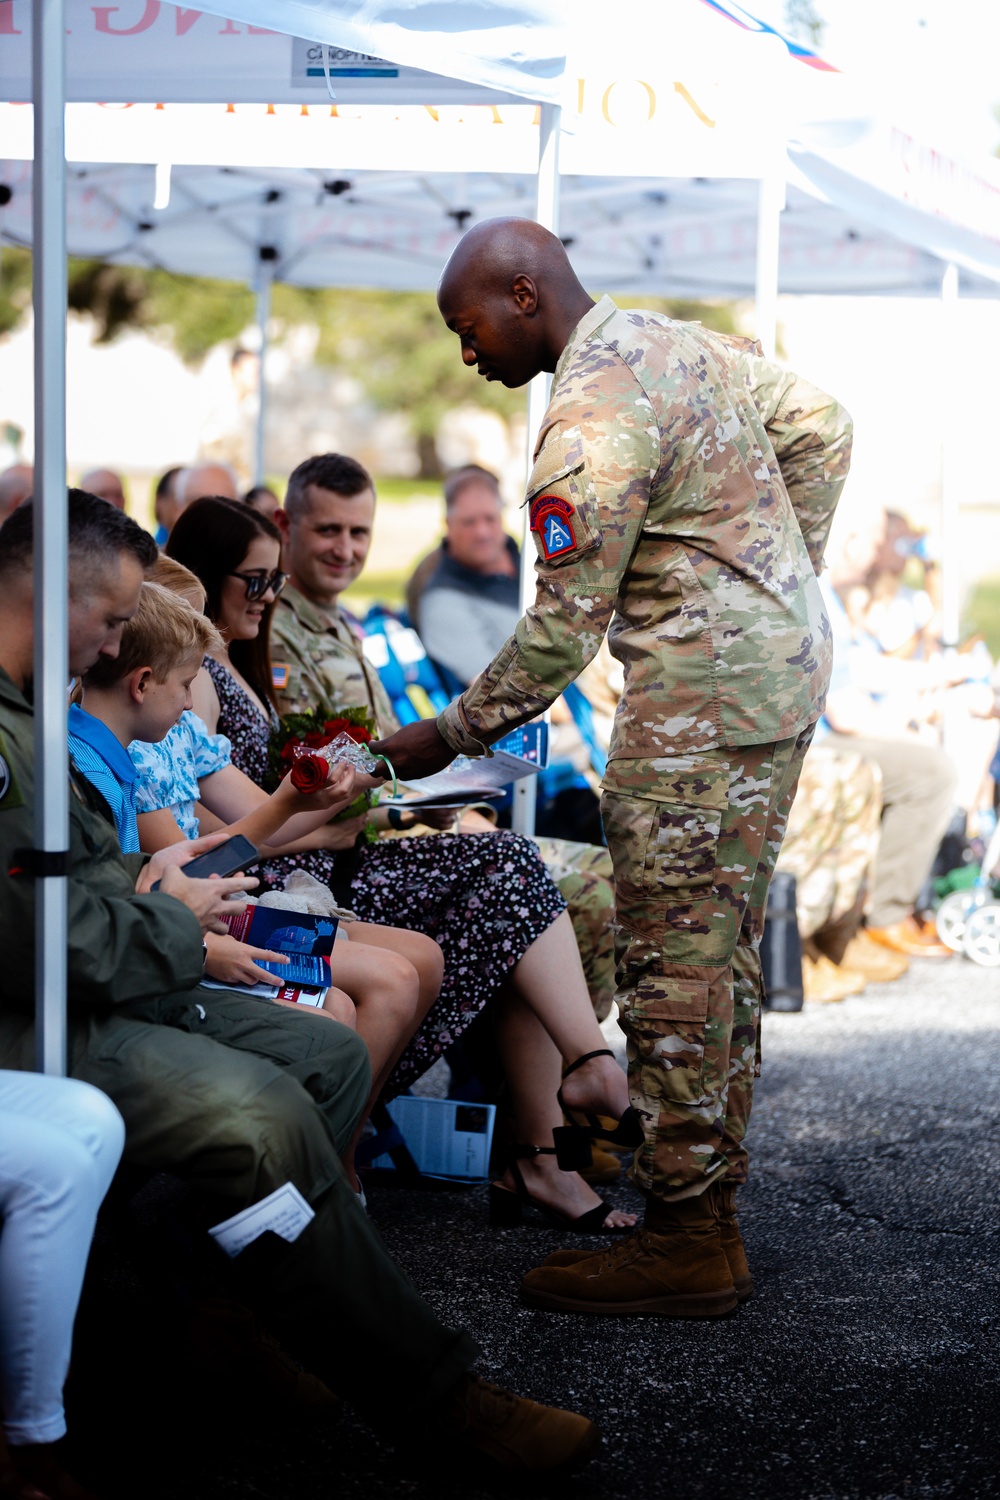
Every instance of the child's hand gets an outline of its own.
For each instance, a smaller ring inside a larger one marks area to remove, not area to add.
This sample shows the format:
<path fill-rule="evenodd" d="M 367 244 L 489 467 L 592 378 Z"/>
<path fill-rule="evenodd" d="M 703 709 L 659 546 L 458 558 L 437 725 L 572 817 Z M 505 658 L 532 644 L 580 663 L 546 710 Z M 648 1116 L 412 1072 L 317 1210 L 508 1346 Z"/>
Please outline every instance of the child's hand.
<path fill-rule="evenodd" d="M 264 983 L 272 986 L 279 982 L 276 976 L 256 966 L 254 960 L 274 961 L 280 964 L 289 962 L 287 955 L 258 948 L 240 942 L 230 934 L 224 936 L 209 933 L 206 937 L 207 956 L 205 964 L 205 976 L 221 983 L 239 985 L 253 985 Z"/>
<path fill-rule="evenodd" d="M 332 851 L 341 851 L 353 848 L 359 835 L 367 823 L 369 814 L 365 812 L 355 817 L 341 821 L 328 823 L 316 831 L 317 847 Z"/>
<path fill-rule="evenodd" d="M 291 782 L 291 773 L 285 776 L 273 795 L 289 807 L 289 817 L 300 811 L 324 811 L 335 813 L 347 806 L 357 796 L 360 789 L 359 783 L 369 782 L 370 778 L 359 776 L 350 762 L 333 762 L 326 783 L 318 790 L 307 794 L 298 792 Z"/>

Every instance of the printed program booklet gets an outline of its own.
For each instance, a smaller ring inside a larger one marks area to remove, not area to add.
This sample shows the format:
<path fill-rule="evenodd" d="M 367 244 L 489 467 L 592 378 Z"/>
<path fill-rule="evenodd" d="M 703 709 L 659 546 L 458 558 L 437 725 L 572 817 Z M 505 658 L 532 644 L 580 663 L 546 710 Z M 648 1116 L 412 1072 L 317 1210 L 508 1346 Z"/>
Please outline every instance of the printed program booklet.
<path fill-rule="evenodd" d="M 338 925 L 337 919 L 282 909 L 249 904 L 243 910 L 223 919 L 236 939 L 255 947 L 285 954 L 293 961 L 297 958 L 328 958 L 332 952 Z M 321 1008 L 329 986 L 282 984 L 231 985 L 204 978 L 201 983 L 205 988 L 232 989 L 262 998 L 282 1000 L 315 1008 Z"/>
<path fill-rule="evenodd" d="M 512 732 L 494 744 L 492 756 L 473 759 L 460 756 L 446 769 L 432 776 L 407 782 L 397 797 L 382 798 L 382 805 L 438 807 L 461 806 L 471 801 L 499 798 L 511 783 L 524 777 L 538 774 L 547 764 L 548 726 L 545 722 L 535 722 Z"/>

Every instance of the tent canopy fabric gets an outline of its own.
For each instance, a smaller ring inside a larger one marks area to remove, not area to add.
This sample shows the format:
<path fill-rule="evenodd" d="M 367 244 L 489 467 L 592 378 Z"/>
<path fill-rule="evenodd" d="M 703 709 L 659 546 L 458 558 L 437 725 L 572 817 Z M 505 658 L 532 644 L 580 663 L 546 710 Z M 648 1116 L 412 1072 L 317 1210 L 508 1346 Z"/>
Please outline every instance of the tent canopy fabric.
<path fill-rule="evenodd" d="M 873 119 L 840 119 L 801 126 L 790 146 L 790 160 L 800 183 L 875 230 L 921 246 L 925 251 L 974 275 L 1000 282 L 1000 162 L 988 157 L 972 165 L 930 148 L 904 131 Z"/>
<path fill-rule="evenodd" d="M 299 104 L 328 99 L 327 68 L 338 101 L 415 103 L 486 101 L 520 96 L 543 102 L 554 102 L 561 89 L 566 55 L 562 0 L 462 0 L 461 5 L 433 0 L 365 0 L 284 0 L 236 6 L 234 19 L 225 5 L 213 4 L 212 12 L 155 0 L 120 0 L 112 6 L 65 0 L 67 27 L 67 100 L 215 101 L 222 93 L 227 100 Z M 30 0 L 6 0 L 0 11 L 0 98 L 31 100 Z"/>
<path fill-rule="evenodd" d="M 172 167 L 168 206 L 156 209 L 156 168 L 104 164 L 68 168 L 68 245 L 72 255 L 255 283 L 263 266 L 271 278 L 303 286 L 367 286 L 398 290 L 432 290 L 462 231 L 477 220 L 502 214 L 531 216 L 535 181 L 529 174 L 359 172 L 341 176 L 318 171 Z M 746 298 L 755 292 L 757 185 L 743 180 L 564 178 L 561 189 L 561 230 L 578 273 L 588 289 L 691 298 Z M 780 285 L 786 293 L 939 295 L 941 262 L 792 186 L 782 218 Z M 10 188 L 10 202 L 0 210 L 0 238 L 11 244 L 31 243 L 31 162 L 0 162 L 0 183 Z M 964 295 L 995 295 L 995 284 L 967 274 L 962 282 Z"/>

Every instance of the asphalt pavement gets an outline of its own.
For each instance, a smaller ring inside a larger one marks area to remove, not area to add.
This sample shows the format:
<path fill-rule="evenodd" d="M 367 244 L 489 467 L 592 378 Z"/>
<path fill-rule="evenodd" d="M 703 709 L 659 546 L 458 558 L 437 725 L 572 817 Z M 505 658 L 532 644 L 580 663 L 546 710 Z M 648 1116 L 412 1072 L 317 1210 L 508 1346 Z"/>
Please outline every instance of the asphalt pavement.
<path fill-rule="evenodd" d="M 486 1189 L 429 1193 L 373 1185 L 369 1210 L 392 1252 L 445 1321 L 469 1328 L 483 1349 L 482 1374 L 537 1399 L 582 1410 L 599 1422 L 606 1438 L 600 1456 L 576 1476 L 532 1487 L 531 1494 L 562 1500 L 694 1500 L 733 1496 L 755 1500 L 903 1500 L 1000 1496 L 1000 1045 L 1000 973 L 956 960 L 915 963 L 906 978 L 836 1005 L 765 1016 L 764 1063 L 751 1126 L 752 1175 L 739 1206 L 757 1294 L 733 1316 L 713 1321 L 591 1319 L 530 1311 L 519 1304 L 516 1291 L 523 1272 L 573 1237 L 539 1226 L 493 1233 L 486 1222 Z M 526 1485 L 415 1467 L 348 1412 L 335 1425 L 260 1419 L 202 1431 L 191 1457 L 176 1419 L 148 1471 L 105 1486 L 108 1495 L 148 1493 L 170 1500 L 310 1500 L 320 1496 L 454 1500 L 523 1493 Z M 623 1208 L 638 1202 L 625 1182 L 606 1194 Z"/>

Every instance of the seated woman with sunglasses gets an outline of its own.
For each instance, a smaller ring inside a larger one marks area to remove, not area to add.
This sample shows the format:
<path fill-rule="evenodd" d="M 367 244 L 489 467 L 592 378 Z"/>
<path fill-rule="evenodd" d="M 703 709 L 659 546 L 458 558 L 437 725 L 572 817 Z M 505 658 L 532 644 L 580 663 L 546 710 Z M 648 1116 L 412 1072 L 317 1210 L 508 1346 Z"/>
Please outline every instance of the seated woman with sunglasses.
<path fill-rule="evenodd" d="M 551 1132 L 564 1123 L 557 1095 L 562 1057 L 570 1063 L 596 1053 L 565 1082 L 566 1103 L 619 1118 L 629 1106 L 625 1075 L 607 1051 L 589 999 L 572 925 L 562 898 L 530 841 L 506 831 L 473 835 L 403 838 L 379 849 L 391 859 L 371 860 L 362 844 L 354 853 L 353 892 L 361 891 L 373 923 L 390 922 L 428 935 L 440 944 L 446 962 L 441 996 L 405 1050 L 385 1091 L 396 1094 L 422 1074 L 462 1034 L 489 1001 L 497 1018 L 497 1040 L 508 1081 L 517 1142 L 496 1206 L 498 1220 L 517 1218 L 519 1197 L 530 1199 L 559 1220 L 589 1231 L 630 1229 L 636 1217 L 607 1207 L 577 1173 L 558 1171 Z M 211 683 L 194 682 L 194 706 L 210 732 L 222 732 L 231 741 L 233 762 L 260 786 L 267 776 L 269 737 L 277 718 L 272 696 L 269 633 L 273 604 L 286 580 L 280 569 L 280 535 L 271 522 L 240 504 L 217 498 L 198 499 L 183 512 L 169 538 L 167 553 L 195 573 L 206 591 L 206 611 L 226 645 L 206 661 Z M 255 870 L 265 884 L 280 885 L 291 869 L 301 867 L 330 885 L 339 853 L 349 856 L 365 822 L 365 818 L 321 829 L 312 851 L 274 860 Z M 384 812 L 371 814 L 380 827 Z"/>

